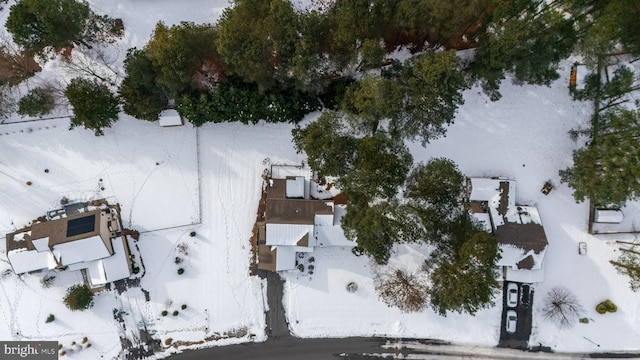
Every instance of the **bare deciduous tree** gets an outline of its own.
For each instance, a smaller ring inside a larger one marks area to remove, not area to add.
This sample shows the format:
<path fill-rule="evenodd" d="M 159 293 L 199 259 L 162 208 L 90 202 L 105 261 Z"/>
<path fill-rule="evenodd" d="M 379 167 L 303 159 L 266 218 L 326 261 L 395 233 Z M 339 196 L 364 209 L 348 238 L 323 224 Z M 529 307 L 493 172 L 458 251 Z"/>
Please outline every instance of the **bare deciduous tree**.
<path fill-rule="evenodd" d="M 426 278 L 417 274 L 408 274 L 402 270 L 398 269 L 392 269 L 388 271 L 379 273 L 375 276 L 374 281 L 375 287 L 379 295 L 387 305 L 397 307 L 404 312 L 415 312 L 421 310 L 425 305 L 427 300 L 428 288 Z"/>
<path fill-rule="evenodd" d="M 545 299 L 542 314 L 543 318 L 551 321 L 557 325 L 560 329 L 573 327 L 584 310 L 577 297 L 566 288 L 562 287 L 555 287 L 550 290 Z"/>

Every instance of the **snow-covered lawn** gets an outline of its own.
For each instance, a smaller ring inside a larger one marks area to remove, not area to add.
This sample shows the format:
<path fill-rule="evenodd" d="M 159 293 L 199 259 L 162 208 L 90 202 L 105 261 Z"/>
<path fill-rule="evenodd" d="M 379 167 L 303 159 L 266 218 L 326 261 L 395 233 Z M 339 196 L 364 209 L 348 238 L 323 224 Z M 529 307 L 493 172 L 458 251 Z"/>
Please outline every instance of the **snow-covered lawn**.
<path fill-rule="evenodd" d="M 503 97 L 499 102 L 490 102 L 477 87 L 465 92 L 465 101 L 447 135 L 422 148 L 419 144 L 410 144 L 415 161 L 426 161 L 433 157 L 446 157 L 455 161 L 466 176 L 484 177 L 503 176 L 517 181 L 516 200 L 518 204 L 530 204 L 538 207 L 549 243 L 544 264 L 546 281 L 535 285 L 534 326 L 530 344 L 551 346 L 555 351 L 592 351 L 640 349 L 640 303 L 638 295 L 630 291 L 627 278 L 619 276 L 608 261 L 618 256 L 614 240 L 629 240 L 629 235 L 614 235 L 604 240 L 588 234 L 588 204 L 576 204 L 569 188 L 559 181 L 558 171 L 571 165 L 572 150 L 581 145 L 573 142 L 567 134 L 570 129 L 585 126 L 590 116 L 591 104 L 571 101 L 567 90 L 569 66 L 567 61 L 563 77 L 550 87 L 518 86 L 505 82 L 501 90 Z M 481 311 L 474 317 L 454 314 L 442 318 L 428 308 L 418 314 L 404 314 L 381 303 L 377 298 L 372 279 L 376 271 L 384 271 L 384 267 L 377 267 L 365 258 L 354 258 L 349 251 L 333 250 L 317 251 L 315 273 L 311 276 L 287 275 L 285 303 L 292 329 L 296 335 L 304 337 L 331 336 L 381 335 L 432 338 L 494 346 L 498 343 L 500 331 L 501 297 L 497 297 L 495 307 Z M 565 286 L 578 297 L 586 311 L 584 316 L 593 320 L 588 325 L 578 324 L 573 329 L 560 330 L 553 324 L 542 319 L 541 311 L 546 293 L 554 286 Z M 424 261 L 423 251 L 416 244 L 396 246 L 396 254 L 390 262 L 389 267 L 413 271 Z M 595 312 L 596 304 L 609 298 L 619 305 L 618 313 L 601 315 Z M 555 185 L 554 189 L 547 197 L 539 191 L 548 179 Z M 588 242 L 588 255 L 578 255 L 578 242 Z M 352 281 L 358 283 L 358 291 L 352 294 L 346 291 L 346 284 Z"/>
<path fill-rule="evenodd" d="M 207 124 L 196 131 L 191 125 L 168 128 L 124 116 L 100 138 L 83 129 L 68 130 L 68 118 L 0 125 L 0 236 L 59 206 L 62 197 L 80 201 L 105 197 L 122 205 L 124 225 L 142 232 L 133 252 L 145 263 L 139 287 L 132 287 L 120 296 L 115 290 L 98 294 L 90 311 L 71 312 L 60 302 L 68 286 L 82 281 L 78 273 L 56 271 L 52 287 L 44 288 L 40 282 L 45 273 L 15 277 L 6 261 L 4 240 L 0 244 L 0 340 L 59 340 L 73 359 L 116 358 L 121 352 L 120 336 L 136 340 L 138 328 L 144 328 L 161 341 L 192 342 L 192 347 L 265 340 L 265 282 L 249 276 L 250 238 L 262 186 L 261 172 L 271 164 L 299 164 L 305 159 L 291 147 L 291 125 Z M 590 351 L 640 349 L 640 298 L 629 290 L 627 279 L 617 274 L 608 261 L 618 256 L 614 240 L 630 240 L 621 236 L 595 237 L 587 234 L 588 205 L 574 203 L 570 189 L 559 183 L 558 170 L 571 165 L 571 151 L 581 145 L 570 141 L 567 131 L 585 124 L 590 115 L 591 104 L 571 101 L 567 90 L 569 61 L 560 80 L 548 87 L 502 85 L 503 99 L 491 103 L 477 88 L 465 91 L 465 103 L 446 136 L 425 147 L 410 143 L 416 162 L 442 156 L 453 159 L 467 176 L 505 176 L 517 181 L 516 203 L 538 206 L 550 245 L 545 260 L 546 282 L 535 285 L 533 345 L 541 343 L 559 351 Z M 316 249 L 314 275 L 286 274 L 284 303 L 293 333 L 300 337 L 381 335 L 432 338 L 496 346 L 500 331 L 501 302 L 473 317 L 454 313 L 442 318 L 429 309 L 417 314 L 404 314 L 380 302 L 374 290 L 372 276 L 379 269 L 364 257 L 354 257 L 348 248 Z M 215 22 L 228 0 L 191 0 L 186 4 L 169 0 L 91 0 L 94 9 L 125 20 L 125 38 L 109 49 L 120 62 L 129 47 L 143 47 L 159 19 L 170 25 L 182 21 Z M 566 286 L 579 298 L 592 322 L 562 331 L 539 316 L 545 294 L 556 285 Z M 397 245 L 389 266 L 413 270 L 423 262 L 425 251 L 419 245 Z M 609 297 L 620 307 L 616 314 L 597 315 L 593 307 Z M 539 190 L 548 179 L 556 188 L 546 197 Z M 578 241 L 588 243 L 588 255 L 578 256 Z M 92 347 L 74 350 L 73 342 L 80 343 L 85 336 Z M 37 76 L 44 78 L 55 75 L 53 65 Z M 348 293 L 346 284 L 353 281 L 359 285 L 356 293 Z M 113 311 L 121 313 L 125 327 L 114 319 Z M 48 314 L 55 314 L 55 322 L 44 323 Z M 0 14 L 0 22 L 6 21 L 6 11 Z M 297 7 L 304 6 L 305 0 L 297 0 Z"/>

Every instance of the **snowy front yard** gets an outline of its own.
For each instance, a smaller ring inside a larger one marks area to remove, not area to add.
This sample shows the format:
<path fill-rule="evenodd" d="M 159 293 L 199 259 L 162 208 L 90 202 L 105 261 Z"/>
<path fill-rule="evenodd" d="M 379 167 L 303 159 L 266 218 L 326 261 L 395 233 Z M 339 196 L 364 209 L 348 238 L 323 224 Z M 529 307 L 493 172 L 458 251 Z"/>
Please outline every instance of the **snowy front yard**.
<path fill-rule="evenodd" d="M 293 150 L 290 125 L 207 124 L 197 130 L 190 125 L 168 129 L 123 115 L 101 138 L 83 129 L 68 130 L 69 118 L 0 125 L 0 235 L 6 234 L 59 207 L 63 196 L 73 201 L 106 198 L 121 205 L 124 226 L 141 232 L 138 242 L 129 239 L 138 260 L 144 262 L 140 283 L 121 294 L 114 290 L 98 293 L 93 309 L 73 313 L 61 303 L 67 287 L 83 281 L 79 273 L 60 271 L 14 276 L 5 255 L 5 241 L 0 242 L 0 340 L 59 340 L 70 359 L 118 358 L 123 350 L 120 338 L 127 338 L 135 347 L 143 342 L 138 329 L 143 329 L 159 340 L 165 356 L 175 350 L 166 344 L 178 344 L 192 348 L 265 340 L 266 282 L 249 275 L 250 241 L 261 192 L 263 170 L 273 164 L 300 164 L 305 158 Z M 588 206 L 574 202 L 570 189 L 559 182 L 558 170 L 570 166 L 572 150 L 580 146 L 570 140 L 567 132 L 588 122 L 592 105 L 571 100 L 568 93 L 569 62 L 565 62 L 564 76 L 549 87 L 502 85 L 503 99 L 491 103 L 477 87 L 466 91 L 455 122 L 445 136 L 425 147 L 409 143 L 415 162 L 443 156 L 456 161 L 464 175 L 478 177 L 505 176 L 518 182 L 517 204 L 537 205 L 550 244 L 544 261 L 545 281 L 535 285 L 532 345 L 542 344 L 560 352 L 640 350 L 640 297 L 629 289 L 627 278 L 619 275 L 608 261 L 620 255 L 615 240 L 633 241 L 631 235 L 588 236 Z M 452 314 L 442 318 L 430 309 L 407 315 L 379 301 L 373 283 L 374 273 L 385 270 L 364 257 L 354 257 L 349 248 L 327 248 L 314 251 L 315 270 L 314 274 L 285 273 L 284 305 L 293 335 L 304 337 L 378 336 L 432 338 L 490 346 L 498 344 L 501 322 L 501 295 L 496 296 L 496 305 L 473 316 Z M 124 39 L 112 48 L 121 62 L 128 47 L 144 46 L 159 19 L 170 25 L 181 21 L 214 22 L 228 2 L 224 0 L 190 1 L 188 6 L 176 6 L 174 1 L 113 1 L 90 0 L 95 10 L 123 19 L 127 29 Z M 591 321 L 563 331 L 540 316 L 545 294 L 556 285 L 564 286 L 577 296 Z M 415 244 L 398 245 L 388 267 L 414 271 L 425 259 L 425 249 Z M 594 306 L 607 298 L 619 305 L 616 314 L 599 315 Z M 547 180 L 555 187 L 547 197 L 539 191 Z M 587 242 L 587 256 L 578 255 L 578 242 Z M 49 288 L 40 282 L 47 275 L 56 276 Z M 350 281 L 359 285 L 356 292 L 346 291 Z M 52 67 L 37 76 L 49 76 L 59 69 Z M 50 313 L 56 316 L 54 322 L 44 322 Z"/>

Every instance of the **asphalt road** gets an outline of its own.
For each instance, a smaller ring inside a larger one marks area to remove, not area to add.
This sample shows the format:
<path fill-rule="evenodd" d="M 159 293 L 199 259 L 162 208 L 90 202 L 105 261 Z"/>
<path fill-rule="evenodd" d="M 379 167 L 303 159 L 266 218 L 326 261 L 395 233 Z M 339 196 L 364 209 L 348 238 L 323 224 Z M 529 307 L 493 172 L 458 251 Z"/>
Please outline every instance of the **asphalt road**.
<path fill-rule="evenodd" d="M 279 338 L 271 338 L 267 341 L 262 343 L 252 343 L 210 348 L 185 352 L 171 356 L 170 360 L 232 359 L 237 360 L 313 360 L 350 359 L 363 358 L 356 355 L 365 353 L 381 353 L 394 354 L 394 350 L 380 348 L 386 343 L 386 339 L 370 338 L 318 339 L 301 339 L 290 337 L 283 337 Z M 352 358 L 349 354 L 357 356 Z"/>

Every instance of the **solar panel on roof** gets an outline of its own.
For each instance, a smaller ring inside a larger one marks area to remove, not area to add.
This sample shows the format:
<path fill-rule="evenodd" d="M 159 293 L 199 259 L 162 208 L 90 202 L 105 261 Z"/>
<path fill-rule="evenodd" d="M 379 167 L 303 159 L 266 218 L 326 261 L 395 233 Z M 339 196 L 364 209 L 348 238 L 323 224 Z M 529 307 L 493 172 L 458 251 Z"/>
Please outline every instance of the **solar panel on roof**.
<path fill-rule="evenodd" d="M 83 217 L 71 220 L 68 221 L 67 228 L 67 232 L 66 236 L 70 237 L 86 233 L 93 232 L 95 229 L 95 214 Z"/>

